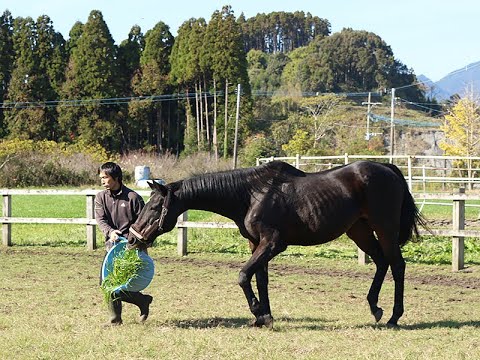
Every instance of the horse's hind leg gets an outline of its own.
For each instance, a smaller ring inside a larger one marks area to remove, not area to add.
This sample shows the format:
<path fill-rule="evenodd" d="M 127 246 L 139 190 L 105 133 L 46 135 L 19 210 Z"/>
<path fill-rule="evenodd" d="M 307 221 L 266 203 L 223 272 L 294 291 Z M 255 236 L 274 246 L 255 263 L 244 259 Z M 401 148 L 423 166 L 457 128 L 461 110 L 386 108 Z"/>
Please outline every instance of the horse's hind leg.
<path fill-rule="evenodd" d="M 378 306 L 379 295 L 385 277 L 388 270 L 388 264 L 380 246 L 372 230 L 366 221 L 367 220 L 359 219 L 346 233 L 357 245 L 359 248 L 371 257 L 376 266 L 376 271 L 370 288 L 367 297 L 371 312 L 374 316 L 377 322 L 383 317 L 383 309 Z"/>
<path fill-rule="evenodd" d="M 394 296 L 394 302 L 393 313 L 387 324 L 395 328 L 399 319 L 404 314 L 404 285 L 406 265 L 402 255 L 400 247 L 397 240 L 398 236 L 398 232 L 392 231 L 383 231 L 379 230 L 377 233 L 378 238 L 387 262 L 390 265 L 395 285 Z"/>
<path fill-rule="evenodd" d="M 391 326 L 396 327 L 399 319 L 404 313 L 404 285 L 405 273 L 406 265 L 404 260 L 399 246 L 398 245 L 394 252 L 393 258 L 391 262 L 392 275 L 395 283 L 394 302 L 393 313 L 390 319 L 387 324 Z"/>

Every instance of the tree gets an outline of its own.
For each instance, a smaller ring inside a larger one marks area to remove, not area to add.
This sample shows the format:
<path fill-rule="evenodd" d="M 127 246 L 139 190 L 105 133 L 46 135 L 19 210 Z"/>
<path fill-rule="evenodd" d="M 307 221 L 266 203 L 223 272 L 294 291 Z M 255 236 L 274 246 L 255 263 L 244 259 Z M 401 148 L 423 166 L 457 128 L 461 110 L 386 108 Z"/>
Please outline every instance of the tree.
<path fill-rule="evenodd" d="M 13 38 L 13 19 L 10 12 L 7 9 L 0 17 L 0 102 L 4 102 L 6 99 L 7 89 L 11 78 L 12 66 L 14 61 Z M 3 109 L 0 109 L 0 138 L 5 135 L 4 120 L 4 113 Z"/>
<path fill-rule="evenodd" d="M 307 113 L 310 117 L 308 122 L 309 132 L 313 140 L 312 148 L 316 150 L 319 142 L 335 129 L 336 125 L 336 120 L 333 114 L 338 110 L 338 106 L 342 99 L 342 97 L 332 94 L 318 96 L 305 98 L 300 101 L 300 105 Z"/>
<path fill-rule="evenodd" d="M 471 90 L 466 92 L 466 96 L 458 100 L 445 117 L 444 125 L 440 128 L 445 132 L 445 140 L 439 144 L 440 148 L 444 150 L 446 155 L 457 156 L 479 156 L 480 152 L 480 98 Z M 462 161 L 459 165 L 466 165 L 470 176 L 473 163 L 470 159 L 465 162 Z"/>
<path fill-rule="evenodd" d="M 146 97 L 129 103 L 129 114 L 131 118 L 136 120 L 137 126 L 136 130 L 140 131 L 147 144 L 155 147 L 157 151 L 164 151 L 164 138 L 170 136 L 170 128 L 165 125 L 164 117 L 162 113 L 162 102 L 157 100 L 168 89 L 170 66 L 169 59 L 174 41 L 173 37 L 165 23 L 160 22 L 155 25 L 156 26 L 145 34 L 145 47 L 140 59 L 140 70 L 134 76 L 132 80 L 132 89 L 136 97 Z"/>
<path fill-rule="evenodd" d="M 290 60 L 284 53 L 271 54 L 267 54 L 257 50 L 251 50 L 247 53 L 248 71 L 249 79 L 253 90 L 256 90 L 266 92 L 273 92 L 279 89 L 281 85 L 281 79 L 284 68 Z"/>
<path fill-rule="evenodd" d="M 132 78 L 134 75 L 135 71 L 139 70 L 140 66 L 140 58 L 145 46 L 145 38 L 139 26 L 135 25 L 131 29 L 126 40 L 123 41 L 118 48 L 118 56 L 120 80 L 120 87 L 122 90 L 122 95 L 127 96 L 132 96 L 131 83 Z"/>
<path fill-rule="evenodd" d="M 63 140 L 79 140 L 89 144 L 99 144 L 109 150 L 120 150 L 123 141 L 119 125 L 120 120 L 118 102 L 109 100 L 117 98 L 119 93 L 118 80 L 117 54 L 113 39 L 100 11 L 92 10 L 87 21 L 81 28 L 81 33 L 74 46 L 71 54 L 66 72 L 66 79 L 62 87 L 62 100 L 70 101 L 69 106 L 59 106 L 59 120 L 63 133 Z"/>
<path fill-rule="evenodd" d="M 309 49 L 303 60 L 304 75 L 299 78 L 304 79 L 302 83 L 302 91 L 321 92 L 343 92 L 376 91 L 383 88 L 402 87 L 400 96 L 404 96 L 411 101 L 424 101 L 423 91 L 418 86 L 409 86 L 417 82 L 412 70 L 407 69 L 405 65 L 395 59 L 391 48 L 376 34 L 365 31 L 358 31 L 347 28 L 330 36 L 317 39 L 309 44 Z"/>
<path fill-rule="evenodd" d="M 287 53 L 297 48 L 308 45 L 316 36 L 328 36 L 330 33 L 330 25 L 329 21 L 302 11 L 297 11 L 293 13 L 289 12 L 272 12 L 268 14 L 258 14 L 254 17 L 246 19 L 242 13 L 238 18 L 237 22 L 241 28 L 244 35 L 244 46 L 246 53 L 253 49 L 268 53 L 275 54 L 280 52 Z"/>
<path fill-rule="evenodd" d="M 239 130 L 239 138 L 241 142 L 246 134 L 247 136 L 250 126 L 249 121 L 251 121 L 251 93 L 247 70 L 247 60 L 243 45 L 242 33 L 238 23 L 236 21 L 233 11 L 230 6 L 224 6 L 221 11 L 215 11 L 212 16 L 208 24 L 204 40 L 203 53 L 201 57 L 201 65 L 202 71 L 206 79 L 210 78 L 214 79 L 216 84 L 219 89 L 225 89 L 226 85 L 231 84 L 237 88 L 237 84 L 241 84 L 242 91 L 241 104 L 241 120 Z M 235 102 L 230 102 L 224 110 L 225 112 L 225 122 L 216 124 L 218 126 L 219 140 L 219 148 L 224 149 L 223 156 L 226 157 L 228 152 L 233 148 L 233 131 L 235 125 L 233 121 L 228 121 L 227 111 L 231 114 L 235 114 Z M 236 91 L 232 89 L 226 92 L 226 97 L 231 90 L 231 92 Z M 224 136 L 221 136 L 222 131 Z"/>
<path fill-rule="evenodd" d="M 54 30 L 50 20 L 47 16 L 41 16 L 36 24 L 31 17 L 15 19 L 12 38 L 15 55 L 10 83 L 9 82 L 7 101 L 12 104 L 5 112 L 5 121 L 10 137 L 39 140 L 46 139 L 50 140 L 56 138 L 56 120 L 54 108 L 48 105 L 47 101 L 56 100 L 57 98 L 54 88 L 61 80 L 61 72 L 56 65 L 61 66 L 61 58 L 54 56 L 61 53 L 56 51 L 61 42 Z"/>
<path fill-rule="evenodd" d="M 183 23 L 180 27 L 173 46 L 170 58 L 171 70 L 170 74 L 172 83 L 176 84 L 185 94 L 184 110 L 186 117 L 185 125 L 184 144 L 186 153 L 193 153 L 201 149 L 200 126 L 200 115 L 199 111 L 195 111 L 196 123 L 192 122 L 193 114 L 190 96 L 190 92 L 195 92 L 195 103 L 194 108 L 199 110 L 199 99 L 197 95 L 197 90 L 200 86 L 202 78 L 201 57 L 204 38 L 207 25 L 205 19 L 201 18 L 198 19 L 192 18 Z"/>

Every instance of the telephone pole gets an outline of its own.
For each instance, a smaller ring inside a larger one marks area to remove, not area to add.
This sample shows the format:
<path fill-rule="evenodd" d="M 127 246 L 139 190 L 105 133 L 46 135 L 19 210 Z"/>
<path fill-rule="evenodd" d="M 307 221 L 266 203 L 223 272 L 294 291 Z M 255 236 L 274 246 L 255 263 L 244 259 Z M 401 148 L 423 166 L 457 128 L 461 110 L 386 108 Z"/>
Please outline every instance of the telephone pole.
<path fill-rule="evenodd" d="M 240 105 L 241 85 L 242 84 L 238 84 L 237 91 L 237 95 L 236 114 L 235 127 L 234 140 L 233 161 L 233 169 L 236 169 L 237 165 L 237 152 L 238 134 Z"/>
<path fill-rule="evenodd" d="M 371 107 L 375 105 L 380 105 L 383 103 L 377 103 L 379 102 L 372 103 L 371 100 L 371 92 L 369 92 L 368 95 L 368 102 L 362 102 L 362 105 L 367 105 L 367 112 L 366 125 L 366 129 L 365 140 L 369 141 L 372 134 L 370 132 L 370 124 L 369 126 L 370 121 Z"/>
<path fill-rule="evenodd" d="M 392 88 L 391 93 L 391 114 L 390 133 L 390 155 L 393 156 L 394 154 L 394 122 L 395 94 L 395 88 Z M 391 162 L 393 162 L 393 158 L 391 158 Z"/>

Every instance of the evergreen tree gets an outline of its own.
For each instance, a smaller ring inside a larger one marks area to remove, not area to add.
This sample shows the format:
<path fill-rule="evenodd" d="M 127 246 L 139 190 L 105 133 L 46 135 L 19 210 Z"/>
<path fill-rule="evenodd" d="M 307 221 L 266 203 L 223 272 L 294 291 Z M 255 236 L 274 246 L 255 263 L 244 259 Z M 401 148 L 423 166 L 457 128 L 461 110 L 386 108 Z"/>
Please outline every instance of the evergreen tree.
<path fill-rule="evenodd" d="M 47 40 L 43 37 L 44 33 L 40 30 L 40 38 L 38 34 L 36 24 L 31 17 L 14 19 L 13 36 L 13 43 L 15 54 L 15 61 L 9 86 L 7 100 L 14 105 L 5 111 L 5 121 L 10 137 L 39 140 L 44 139 L 54 139 L 56 124 L 53 110 L 47 106 L 46 101 L 55 99 L 48 75 L 39 58 L 40 50 L 45 46 L 52 46 L 52 44 L 44 44 Z"/>
<path fill-rule="evenodd" d="M 13 19 L 10 12 L 7 9 L 0 17 L 0 102 L 3 103 L 6 99 L 7 91 L 11 76 L 12 66 L 14 61 L 13 38 Z M 4 136 L 6 130 L 4 126 L 4 113 L 3 108 L 0 108 L 0 138 Z"/>
<path fill-rule="evenodd" d="M 118 55 L 120 78 L 120 86 L 122 90 L 122 94 L 125 96 L 132 96 L 131 85 L 131 80 L 134 74 L 140 67 L 140 58 L 145 46 L 145 39 L 140 27 L 136 25 L 131 28 L 131 29 L 126 40 L 122 41 L 118 49 Z"/>
<path fill-rule="evenodd" d="M 184 149 L 185 153 L 195 153 L 200 147 L 200 127 L 199 129 L 200 120 L 198 110 L 195 114 L 197 121 L 193 121 L 192 105 L 190 95 L 196 91 L 202 78 L 201 63 L 200 59 L 202 52 L 203 41 L 207 25 L 205 19 L 201 18 L 198 19 L 192 18 L 183 23 L 180 27 L 174 44 L 170 58 L 171 70 L 170 74 L 172 83 L 178 86 L 185 95 L 184 112 L 186 116 L 186 120 L 184 126 L 185 131 L 184 136 Z M 197 96 L 194 108 L 199 109 Z"/>
<path fill-rule="evenodd" d="M 244 33 L 243 40 L 246 53 L 253 49 L 260 50 L 267 53 L 289 52 L 300 47 L 307 46 L 316 36 L 328 36 L 330 33 L 330 25 L 329 21 L 302 11 L 297 11 L 293 13 L 289 12 L 272 12 L 268 14 L 258 14 L 254 17 L 247 19 L 242 14 L 237 21 Z"/>
<path fill-rule="evenodd" d="M 77 45 L 77 43 L 83 32 L 83 28 L 84 24 L 79 21 L 77 21 L 72 27 L 70 31 L 69 32 L 69 38 L 66 44 L 67 54 L 70 55 L 73 51 L 73 50 Z"/>
<path fill-rule="evenodd" d="M 217 85 L 219 89 L 225 88 L 225 83 L 231 84 L 235 87 L 232 93 L 236 90 L 238 84 L 242 86 L 241 107 L 241 115 L 242 119 L 239 129 L 239 141 L 241 141 L 248 132 L 251 125 L 251 93 L 247 70 L 247 60 L 243 45 L 243 35 L 230 6 L 224 6 L 221 11 L 215 11 L 208 24 L 204 40 L 203 55 L 201 58 L 201 65 L 204 73 L 211 74 L 212 78 L 216 80 Z M 220 121 L 218 125 L 219 135 L 219 148 L 227 149 L 227 153 L 234 147 L 233 138 L 235 125 L 234 121 L 229 121 L 226 128 Z M 230 114 L 235 114 L 235 106 L 236 102 L 231 102 L 228 110 Z M 226 138 L 228 144 L 220 144 Z M 220 135 L 225 135 L 226 130 L 228 134 L 228 137 Z M 224 151 L 224 156 L 228 155 Z M 234 120 L 235 115 L 231 116 Z"/>
<path fill-rule="evenodd" d="M 80 36 L 76 40 L 71 52 L 66 73 L 66 79 L 62 89 L 63 100 L 72 101 L 67 105 L 59 106 L 59 122 L 62 128 L 65 139 L 80 140 L 88 144 L 99 144 L 109 150 L 120 150 L 122 143 L 122 136 L 119 125 L 120 120 L 116 98 L 119 94 L 118 81 L 117 53 L 112 37 L 100 11 L 94 10 L 90 13 L 88 20 L 82 27 Z"/>
<path fill-rule="evenodd" d="M 174 38 L 170 32 L 168 27 L 164 22 L 160 22 L 155 25 L 156 26 L 145 34 L 145 48 L 140 58 L 140 71 L 136 73 L 132 80 L 132 88 L 135 95 L 148 98 L 130 102 L 129 107 L 129 116 L 136 121 L 136 127 L 132 131 L 137 131 L 142 135 L 138 138 L 145 141 L 142 146 L 149 145 L 153 146 L 159 151 L 164 151 L 164 138 L 169 136 L 170 129 L 165 126 L 164 115 L 162 112 L 162 102 L 158 101 L 168 88 L 169 82 L 168 75 L 170 71 L 169 59 L 172 48 L 174 42 Z"/>

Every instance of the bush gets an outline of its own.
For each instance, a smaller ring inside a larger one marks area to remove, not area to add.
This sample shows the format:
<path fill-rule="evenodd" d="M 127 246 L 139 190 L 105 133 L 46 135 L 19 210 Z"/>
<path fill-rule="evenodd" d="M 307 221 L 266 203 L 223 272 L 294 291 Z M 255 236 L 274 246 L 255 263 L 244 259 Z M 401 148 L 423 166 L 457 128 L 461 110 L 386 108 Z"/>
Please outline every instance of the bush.
<path fill-rule="evenodd" d="M 41 187 L 48 186 L 73 186 L 92 185 L 98 183 L 97 169 L 101 163 L 108 160 L 105 150 L 100 147 L 82 146 L 81 144 L 69 145 L 47 141 L 36 142 L 31 140 L 10 140 L 0 142 L 0 187 L 24 187 L 37 186 Z"/>

